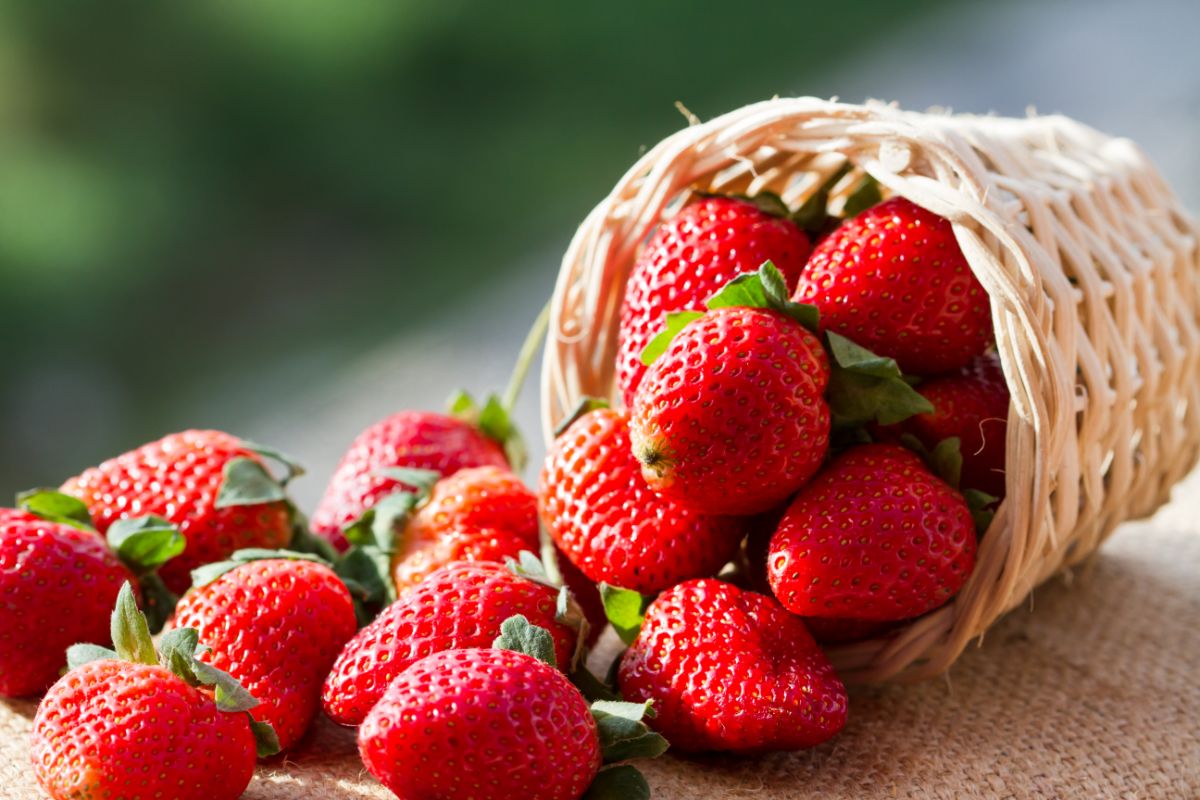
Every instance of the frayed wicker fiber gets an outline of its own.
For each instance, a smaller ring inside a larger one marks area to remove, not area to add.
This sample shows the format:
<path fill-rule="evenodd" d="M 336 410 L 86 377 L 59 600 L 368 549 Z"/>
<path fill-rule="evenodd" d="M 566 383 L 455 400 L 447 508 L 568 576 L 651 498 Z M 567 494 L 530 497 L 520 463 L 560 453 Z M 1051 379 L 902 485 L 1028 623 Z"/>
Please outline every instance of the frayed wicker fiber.
<path fill-rule="evenodd" d="M 1007 439 L 1007 497 L 980 545 L 976 570 L 955 601 L 886 638 L 840 647 L 830 654 L 847 680 L 920 679 L 946 671 L 966 646 L 1053 574 L 1089 556 L 1121 520 L 1145 516 L 1165 502 L 1170 489 L 1197 460 L 1200 438 L 1200 276 L 1196 226 L 1138 147 L 1057 115 L 1016 119 L 908 112 L 876 102 L 860 106 L 799 97 L 761 102 L 680 131 L 648 151 L 583 222 L 566 253 L 554 296 L 542 386 L 545 430 L 551 431 L 584 395 L 612 397 L 618 321 L 626 278 L 645 237 L 695 190 L 735 193 L 777 192 L 794 208 L 847 160 L 885 187 L 950 220 L 971 267 L 990 296 L 999 353 L 1012 396 Z M 839 185 L 855 185 L 853 173 Z"/>

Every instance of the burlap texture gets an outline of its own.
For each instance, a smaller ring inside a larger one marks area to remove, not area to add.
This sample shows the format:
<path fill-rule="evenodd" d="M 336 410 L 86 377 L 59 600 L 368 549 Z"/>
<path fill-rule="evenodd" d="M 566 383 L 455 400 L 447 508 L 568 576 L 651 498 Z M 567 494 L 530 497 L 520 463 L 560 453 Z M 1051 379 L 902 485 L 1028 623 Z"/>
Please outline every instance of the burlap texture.
<path fill-rule="evenodd" d="M 835 741 L 809 752 L 745 759 L 717 757 L 689 760 L 668 757 L 642 765 L 658 800 L 710 797 L 764 800 L 807 798 L 870 800 L 874 798 L 1200 798 L 1200 636 L 1200 477 L 1198 473 L 1176 490 L 1176 500 L 1151 520 L 1124 525 L 1092 562 L 1066 579 L 1053 580 L 1035 592 L 1034 607 L 1015 610 L 954 665 L 947 677 L 917 685 L 854 688 L 848 727 Z M 263 766 L 244 797 L 256 800 L 318 800 L 391 797 L 363 769 L 356 756 L 353 734 L 323 721 L 294 754 Z M 27 739 L 35 703 L 0 704 L 0 799 L 25 800 L 43 797 L 28 765 Z"/>

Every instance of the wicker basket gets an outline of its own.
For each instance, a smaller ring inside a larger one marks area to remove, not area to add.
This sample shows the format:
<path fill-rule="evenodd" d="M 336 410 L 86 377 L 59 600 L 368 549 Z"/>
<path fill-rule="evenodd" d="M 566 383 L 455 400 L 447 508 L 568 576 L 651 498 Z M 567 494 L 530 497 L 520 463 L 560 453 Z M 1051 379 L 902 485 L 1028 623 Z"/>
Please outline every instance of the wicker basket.
<path fill-rule="evenodd" d="M 975 274 L 989 293 L 999 353 L 1012 397 L 1007 435 L 1007 497 L 980 545 L 976 570 L 955 600 L 885 638 L 838 647 L 829 653 L 847 680 L 922 679 L 946 671 L 967 644 L 1054 574 L 1088 557 L 1120 521 L 1150 514 L 1166 500 L 1173 484 L 1193 467 L 1200 449 L 1200 274 L 1196 225 L 1144 155 L 1129 140 L 1113 139 L 1062 116 L 1015 119 L 907 112 L 878 102 L 859 106 L 798 97 L 754 104 L 671 135 L 643 156 L 584 221 L 566 253 L 555 291 L 542 385 L 546 436 L 584 395 L 613 397 L 614 361 L 623 288 L 639 247 L 658 222 L 677 210 L 692 190 L 750 193 L 773 190 L 794 208 L 847 160 L 879 181 L 887 193 L 899 194 L 948 219 Z"/>

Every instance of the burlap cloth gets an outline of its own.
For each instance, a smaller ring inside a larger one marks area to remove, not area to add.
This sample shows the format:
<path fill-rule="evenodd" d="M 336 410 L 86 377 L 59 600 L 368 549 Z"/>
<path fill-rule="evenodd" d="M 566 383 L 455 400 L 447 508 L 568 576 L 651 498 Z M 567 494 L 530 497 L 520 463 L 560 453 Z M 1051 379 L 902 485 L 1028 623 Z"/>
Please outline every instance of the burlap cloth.
<path fill-rule="evenodd" d="M 1013 612 L 955 664 L 948 678 L 915 685 L 853 689 L 849 724 L 835 741 L 809 752 L 752 759 L 716 757 L 695 760 L 667 757 L 642 766 L 659 800 L 706 797 L 769 800 L 782 798 L 1200 798 L 1200 537 L 1200 472 L 1176 489 L 1175 500 L 1151 520 L 1123 525 L 1088 566 L 1038 589 L 1030 608 Z M 257 799 L 387 798 L 391 795 L 366 774 L 356 756 L 353 734 L 322 721 L 294 754 L 263 766 L 244 797 Z M 27 738 L 35 703 L 0 704 L 0 797 L 13 800 L 43 797 L 28 766 Z"/>

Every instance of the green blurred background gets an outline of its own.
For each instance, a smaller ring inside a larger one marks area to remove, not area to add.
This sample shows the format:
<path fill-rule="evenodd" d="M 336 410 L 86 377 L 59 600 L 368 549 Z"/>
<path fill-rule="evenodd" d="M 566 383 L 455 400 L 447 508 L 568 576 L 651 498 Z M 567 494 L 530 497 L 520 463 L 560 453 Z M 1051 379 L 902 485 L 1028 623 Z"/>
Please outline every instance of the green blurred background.
<path fill-rule="evenodd" d="M 577 222 L 644 148 L 682 125 L 674 100 L 704 117 L 777 93 L 896 97 L 910 105 L 955 102 L 969 110 L 1017 113 L 1041 95 L 1066 112 L 1080 96 L 1103 110 L 1102 75 L 1029 73 L 1024 87 L 980 67 L 987 59 L 1016 67 L 1028 52 L 1062 52 L 1054 36 L 1072 36 L 1096 3 L 759 2 L 743 7 L 688 2 L 526 3 L 270 0 L 151 4 L 116 1 L 101 3 L 15 3 L 0 5 L 0 330 L 5 368 L 0 383 L 0 492 L 49 482 L 169 430 L 205 425 L 287 436 L 284 448 L 316 452 L 317 488 L 349 434 L 392 408 L 420 404 L 453 388 L 403 363 L 415 344 L 361 367 L 363 356 L 418 331 L 442 330 L 443 362 L 463 353 L 462 381 L 501 377 L 529 316 L 550 290 L 555 264 Z M 496 357 L 473 369 L 471 340 L 454 338 L 456 312 L 470 308 L 476 339 L 502 329 Z M 1039 46 L 1024 40 L 1029 19 L 1062 27 Z M 1015 28 L 1015 39 L 981 28 L 998 13 Z M 1120 6 L 1103 2 L 1114 37 L 1123 26 Z M 391 375 L 383 389 L 361 379 L 373 368 Z M 1194 2 L 1162 4 L 1195 22 Z M 981 57 L 970 36 L 1000 49 Z M 320 450 L 305 443 L 308 435 L 327 437 Z M 1194 78 L 1183 89 L 1197 108 Z"/>

